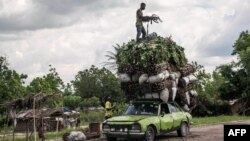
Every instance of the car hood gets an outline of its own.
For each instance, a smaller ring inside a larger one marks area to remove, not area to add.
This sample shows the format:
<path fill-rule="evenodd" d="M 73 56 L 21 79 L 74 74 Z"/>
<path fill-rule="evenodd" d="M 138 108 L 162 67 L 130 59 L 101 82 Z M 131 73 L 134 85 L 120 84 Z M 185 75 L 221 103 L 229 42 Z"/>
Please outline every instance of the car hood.
<path fill-rule="evenodd" d="M 147 118 L 152 116 L 146 115 L 127 115 L 125 116 L 121 116 L 113 117 L 107 120 L 109 122 L 134 122 Z"/>

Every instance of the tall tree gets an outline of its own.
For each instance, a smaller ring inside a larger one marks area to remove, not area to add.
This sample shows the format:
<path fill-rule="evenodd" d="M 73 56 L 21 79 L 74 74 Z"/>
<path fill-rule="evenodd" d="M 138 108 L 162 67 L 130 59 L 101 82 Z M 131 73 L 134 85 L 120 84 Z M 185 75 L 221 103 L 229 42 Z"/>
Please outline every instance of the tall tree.
<path fill-rule="evenodd" d="M 221 75 L 224 79 L 224 83 L 220 85 L 220 87 L 219 89 L 221 98 L 225 100 L 231 100 L 240 98 L 243 96 L 247 86 L 247 75 L 243 68 L 238 68 L 237 70 L 235 63 L 233 62 L 231 63 L 222 65 L 216 68 L 216 72 Z"/>
<path fill-rule="evenodd" d="M 236 41 L 233 47 L 234 49 L 232 53 L 232 55 L 237 55 L 239 60 L 239 62 L 246 71 L 248 74 L 249 76 L 250 72 L 250 36 L 249 31 L 243 31 L 240 35 L 238 39 Z"/>
<path fill-rule="evenodd" d="M 75 77 L 75 79 L 72 83 L 75 89 L 76 94 L 82 97 L 83 98 L 90 98 L 94 96 L 98 97 L 100 99 L 104 98 L 106 96 L 111 96 L 114 101 L 122 101 L 124 100 L 124 96 L 120 88 L 120 84 L 118 79 L 116 77 L 112 72 L 105 68 L 98 68 L 92 65 L 91 68 L 80 71 L 78 73 Z"/>
<path fill-rule="evenodd" d="M 32 95 L 33 94 L 42 92 L 41 93 L 51 94 L 49 93 L 63 93 L 64 85 L 64 84 L 62 80 L 57 72 L 55 68 L 50 65 L 49 66 L 49 73 L 41 77 L 38 77 L 34 78 L 31 82 L 27 87 L 27 93 Z M 53 99 L 49 99 L 48 102 L 43 106 L 54 107 L 59 107 L 63 105 L 63 97 L 59 97 L 61 98 Z"/>
<path fill-rule="evenodd" d="M 18 74 L 15 70 L 11 70 L 8 66 L 9 66 L 7 61 L 5 57 L 0 56 L 0 115 L 2 114 L 5 113 L 6 109 L 6 108 L 5 104 L 8 102 L 17 98 L 23 97 L 25 94 L 26 89 L 25 88 L 23 84 L 25 79 L 27 78 L 27 75 L 22 74 Z M 1 121 L 0 122 L 0 126 L 1 125 Z M 0 119 L 1 120 L 1 115 L 0 118 Z"/>
<path fill-rule="evenodd" d="M 49 64 L 50 70 L 49 68 L 49 73 L 41 77 L 37 77 L 33 79 L 29 85 L 27 87 L 27 91 L 30 93 L 37 93 L 41 92 L 46 93 L 51 93 L 62 92 L 63 88 L 64 88 L 64 84 L 58 73 L 57 73 L 55 68 L 54 68 L 50 65 Z"/>
<path fill-rule="evenodd" d="M 234 49 L 232 55 L 237 55 L 239 61 L 238 65 L 246 72 L 247 77 L 247 86 L 245 90 L 246 96 L 249 97 L 250 95 L 250 35 L 248 30 L 242 32 L 239 37 L 236 41 L 233 47 Z"/>

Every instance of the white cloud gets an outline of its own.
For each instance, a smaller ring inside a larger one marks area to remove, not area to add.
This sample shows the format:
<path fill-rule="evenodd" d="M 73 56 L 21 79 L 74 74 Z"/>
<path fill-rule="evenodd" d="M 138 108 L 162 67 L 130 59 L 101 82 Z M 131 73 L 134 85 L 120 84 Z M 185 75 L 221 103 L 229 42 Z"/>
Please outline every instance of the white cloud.
<path fill-rule="evenodd" d="M 103 62 L 107 61 L 105 57 L 106 51 L 114 49 L 111 47 L 117 43 L 121 44 L 135 37 L 136 32 L 135 27 L 135 12 L 141 1 L 125 0 L 127 1 L 118 1 L 114 0 L 108 1 L 97 0 L 69 1 L 65 0 L 61 1 L 37 0 L 20 0 L 17 4 L 15 0 L 5 0 L 0 2 L 0 30 L 3 31 L 0 35 L 0 55 L 6 55 L 12 68 L 16 69 L 18 72 L 28 74 L 28 82 L 35 77 L 45 75 L 48 71 L 50 63 L 55 67 L 65 82 L 72 80 L 78 71 L 89 67 L 93 64 L 97 66 L 102 66 Z M 209 1 L 191 0 L 179 0 L 168 2 L 164 0 L 145 0 L 147 7 L 145 13 L 149 15 L 156 12 L 162 19 L 164 23 L 150 25 L 150 32 L 154 31 L 163 36 L 167 36 L 171 35 L 176 42 L 185 48 L 186 55 L 190 61 L 197 61 L 204 66 L 210 72 L 218 65 L 232 61 L 235 57 L 231 57 L 232 46 L 241 31 L 245 30 L 250 28 L 249 22 L 250 2 L 246 0 L 239 1 L 235 0 L 223 0 L 219 1 L 213 0 Z"/>

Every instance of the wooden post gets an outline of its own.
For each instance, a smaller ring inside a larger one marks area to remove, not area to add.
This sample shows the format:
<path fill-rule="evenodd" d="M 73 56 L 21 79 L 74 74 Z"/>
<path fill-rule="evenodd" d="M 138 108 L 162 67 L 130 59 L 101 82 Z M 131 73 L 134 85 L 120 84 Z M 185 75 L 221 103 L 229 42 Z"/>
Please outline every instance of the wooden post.
<path fill-rule="evenodd" d="M 28 121 L 26 121 L 26 141 L 28 141 Z"/>
<path fill-rule="evenodd" d="M 34 140 L 36 141 L 36 121 L 35 117 L 36 113 L 35 108 L 35 95 L 34 97 L 33 101 L 34 99 L 33 104 L 33 121 L 34 119 L 33 124 L 33 128 L 34 136 Z"/>
<path fill-rule="evenodd" d="M 16 116 L 14 116 L 13 120 L 12 118 L 13 124 L 13 141 L 15 141 L 15 120 Z"/>

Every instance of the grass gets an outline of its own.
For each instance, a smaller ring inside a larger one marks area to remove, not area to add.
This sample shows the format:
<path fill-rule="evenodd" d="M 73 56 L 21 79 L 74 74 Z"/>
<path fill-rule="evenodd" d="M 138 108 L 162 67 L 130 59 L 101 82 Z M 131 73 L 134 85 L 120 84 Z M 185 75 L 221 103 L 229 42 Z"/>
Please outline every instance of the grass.
<path fill-rule="evenodd" d="M 196 125 L 211 124 L 223 122 L 235 121 L 240 120 L 250 120 L 250 116 L 243 116 L 235 115 L 231 116 L 225 115 L 220 115 L 222 116 L 210 117 L 199 117 L 201 118 L 194 117 L 193 120 L 193 125 Z"/>

